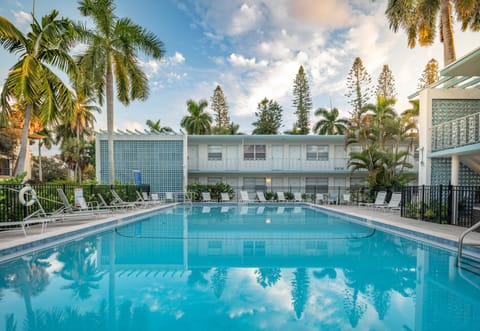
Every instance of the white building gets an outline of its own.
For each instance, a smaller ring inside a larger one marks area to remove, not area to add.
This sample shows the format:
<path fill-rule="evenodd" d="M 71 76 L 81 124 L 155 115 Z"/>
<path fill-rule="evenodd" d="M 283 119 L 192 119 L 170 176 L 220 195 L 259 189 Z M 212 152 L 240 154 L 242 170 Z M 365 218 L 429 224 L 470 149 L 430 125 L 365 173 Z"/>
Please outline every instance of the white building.
<path fill-rule="evenodd" d="M 440 71 L 441 79 L 427 88 L 410 96 L 411 99 L 419 97 L 420 105 L 419 128 L 419 157 L 420 161 L 418 181 L 420 185 L 480 185 L 480 48 L 477 49 L 444 68 Z"/>

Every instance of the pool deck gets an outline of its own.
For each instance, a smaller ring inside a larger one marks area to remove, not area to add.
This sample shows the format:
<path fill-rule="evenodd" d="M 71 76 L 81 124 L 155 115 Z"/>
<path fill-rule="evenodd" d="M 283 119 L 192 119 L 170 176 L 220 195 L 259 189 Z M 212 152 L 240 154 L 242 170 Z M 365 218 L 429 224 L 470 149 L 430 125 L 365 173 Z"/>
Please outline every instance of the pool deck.
<path fill-rule="evenodd" d="M 154 211 L 172 206 L 174 204 L 166 204 L 162 205 L 158 205 L 147 208 L 135 209 L 134 211 L 110 214 L 106 217 L 98 218 L 94 220 L 90 219 L 66 220 L 49 224 L 46 230 L 42 233 L 40 225 L 29 226 L 26 237 L 20 229 L 0 231 L 0 251 L 9 250 L 9 254 L 0 254 L 0 260 L 7 255 L 20 252 L 27 248 L 33 249 L 38 247 L 51 245 L 53 242 L 65 240 L 75 234 L 79 236 L 83 236 L 97 231 L 101 228 L 106 228 L 110 226 L 116 226 L 125 222 L 123 220 L 134 218 Z M 458 242 L 459 237 L 465 228 L 451 225 L 430 223 L 401 217 L 398 212 L 392 213 L 359 206 L 331 205 L 319 205 L 325 209 L 350 215 L 395 228 L 399 228 L 404 230 L 417 232 L 440 239 Z M 480 247 L 480 233 L 474 232 L 465 237 L 464 244 Z M 18 252 L 14 249 L 18 248 Z"/>

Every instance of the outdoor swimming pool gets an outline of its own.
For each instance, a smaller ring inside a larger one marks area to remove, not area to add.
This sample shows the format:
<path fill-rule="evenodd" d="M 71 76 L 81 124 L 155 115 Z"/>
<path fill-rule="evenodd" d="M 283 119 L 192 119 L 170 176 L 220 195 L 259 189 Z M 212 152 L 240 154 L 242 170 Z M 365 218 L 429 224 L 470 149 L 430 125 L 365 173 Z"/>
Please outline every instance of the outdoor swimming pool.
<path fill-rule="evenodd" d="M 289 206 L 194 205 L 171 208 L 143 220 L 0 263 L 0 330 L 279 330 L 478 330 L 480 323 L 480 279 L 479 275 L 457 271 L 454 253 L 386 232 L 307 207 Z"/>

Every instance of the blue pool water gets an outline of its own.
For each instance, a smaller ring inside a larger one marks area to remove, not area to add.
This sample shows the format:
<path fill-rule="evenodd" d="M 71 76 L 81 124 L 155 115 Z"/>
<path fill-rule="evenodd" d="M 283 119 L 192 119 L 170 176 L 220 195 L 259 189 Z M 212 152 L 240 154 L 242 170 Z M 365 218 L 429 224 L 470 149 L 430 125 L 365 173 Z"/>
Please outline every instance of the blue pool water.
<path fill-rule="evenodd" d="M 309 208 L 293 207 L 181 206 L 166 210 L 146 219 L 4 262 L 0 264 L 0 330 L 324 330 L 480 330 L 480 276 L 455 269 L 455 255 L 448 251 L 431 246 Z"/>

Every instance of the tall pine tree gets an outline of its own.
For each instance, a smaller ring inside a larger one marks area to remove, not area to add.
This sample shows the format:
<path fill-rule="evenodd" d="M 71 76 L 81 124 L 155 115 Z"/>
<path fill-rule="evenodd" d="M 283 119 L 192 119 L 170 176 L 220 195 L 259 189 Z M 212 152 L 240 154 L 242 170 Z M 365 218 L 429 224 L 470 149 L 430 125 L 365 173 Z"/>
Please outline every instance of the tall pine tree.
<path fill-rule="evenodd" d="M 220 129 L 229 129 L 230 125 L 230 120 L 226 98 L 220 85 L 217 85 L 214 91 L 214 93 L 211 99 L 211 107 L 214 113 L 216 123 L 216 127 Z"/>
<path fill-rule="evenodd" d="M 360 57 L 357 57 L 354 62 L 350 71 L 347 78 L 347 93 L 344 95 L 349 98 L 349 102 L 353 108 L 352 113 L 352 117 L 358 118 L 362 108 L 367 104 L 370 98 L 371 94 L 371 78 L 366 70 Z"/>
<path fill-rule="evenodd" d="M 434 58 L 432 58 L 426 65 L 421 77 L 420 76 L 418 87 L 420 89 L 426 88 L 429 85 L 435 82 L 440 78 L 439 73 L 439 66 L 438 61 Z"/>
<path fill-rule="evenodd" d="M 297 121 L 295 125 L 298 129 L 299 134 L 307 135 L 310 130 L 310 120 L 309 118 L 312 107 L 312 101 L 309 87 L 306 75 L 303 66 L 300 66 L 299 70 L 294 81 L 293 96 L 293 105 L 296 109 L 295 113 L 297 116 Z"/>
<path fill-rule="evenodd" d="M 278 134 L 278 130 L 282 125 L 282 113 L 283 111 L 280 105 L 275 101 L 265 98 L 257 105 L 257 112 L 255 112 L 255 116 L 257 117 L 257 121 L 252 124 L 255 128 L 251 134 Z"/>
<path fill-rule="evenodd" d="M 390 69 L 388 65 L 384 65 L 382 71 L 379 76 L 376 94 L 381 96 L 387 99 L 395 99 L 396 95 L 395 82 L 392 71 Z"/>

